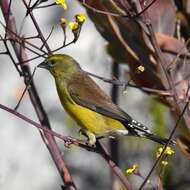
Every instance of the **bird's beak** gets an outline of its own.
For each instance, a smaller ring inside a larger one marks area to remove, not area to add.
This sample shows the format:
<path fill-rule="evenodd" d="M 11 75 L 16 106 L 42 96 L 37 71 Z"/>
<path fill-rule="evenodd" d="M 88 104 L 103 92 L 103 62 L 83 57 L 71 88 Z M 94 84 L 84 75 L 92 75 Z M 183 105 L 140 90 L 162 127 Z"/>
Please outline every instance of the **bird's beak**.
<path fill-rule="evenodd" d="M 42 68 L 49 70 L 50 68 L 50 66 L 45 62 L 40 63 L 37 67 Z"/>

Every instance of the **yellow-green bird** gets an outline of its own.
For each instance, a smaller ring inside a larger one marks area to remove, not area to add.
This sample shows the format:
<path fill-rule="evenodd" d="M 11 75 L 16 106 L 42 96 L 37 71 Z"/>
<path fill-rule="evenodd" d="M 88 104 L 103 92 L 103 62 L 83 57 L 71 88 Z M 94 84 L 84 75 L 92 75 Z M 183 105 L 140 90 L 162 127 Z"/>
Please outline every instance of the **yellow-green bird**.
<path fill-rule="evenodd" d="M 71 56 L 63 54 L 56 54 L 50 56 L 42 63 L 38 67 L 44 68 L 50 71 L 53 76 L 55 80 L 56 85 L 58 94 L 61 102 L 64 108 L 77 123 L 81 126 L 82 130 L 88 138 L 88 143 L 91 145 L 95 145 L 97 137 L 113 136 L 122 135 L 130 135 L 141 137 L 145 137 L 159 143 L 164 144 L 168 143 L 168 139 L 162 138 L 151 133 L 148 128 L 143 125 L 135 120 L 115 104 L 114 104 L 109 96 L 89 77 L 85 71 L 83 71 L 77 61 L 72 58 Z"/>

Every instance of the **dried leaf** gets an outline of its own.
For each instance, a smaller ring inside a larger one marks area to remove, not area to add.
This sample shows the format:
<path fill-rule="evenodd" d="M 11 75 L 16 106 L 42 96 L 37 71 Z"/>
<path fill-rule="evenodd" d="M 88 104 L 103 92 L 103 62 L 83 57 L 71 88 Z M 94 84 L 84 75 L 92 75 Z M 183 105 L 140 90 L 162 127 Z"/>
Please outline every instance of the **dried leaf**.
<path fill-rule="evenodd" d="M 176 140 L 178 146 L 181 151 L 186 157 L 186 158 L 190 160 L 190 140 L 186 137 L 184 135 L 180 135 L 182 136 L 179 136 Z"/>

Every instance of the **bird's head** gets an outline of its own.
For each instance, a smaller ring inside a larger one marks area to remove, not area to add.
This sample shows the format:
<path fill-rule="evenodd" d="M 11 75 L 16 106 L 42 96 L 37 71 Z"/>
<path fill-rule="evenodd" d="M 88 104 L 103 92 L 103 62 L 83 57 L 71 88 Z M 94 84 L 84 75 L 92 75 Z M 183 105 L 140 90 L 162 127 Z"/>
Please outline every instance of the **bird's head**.
<path fill-rule="evenodd" d="M 55 77 L 60 77 L 58 76 L 64 77 L 68 77 L 75 73 L 81 69 L 79 65 L 71 56 L 64 54 L 53 54 L 55 55 L 51 55 L 45 59 L 45 61 L 38 65 L 38 67 L 43 68 L 44 68 L 50 71 L 51 74 Z"/>

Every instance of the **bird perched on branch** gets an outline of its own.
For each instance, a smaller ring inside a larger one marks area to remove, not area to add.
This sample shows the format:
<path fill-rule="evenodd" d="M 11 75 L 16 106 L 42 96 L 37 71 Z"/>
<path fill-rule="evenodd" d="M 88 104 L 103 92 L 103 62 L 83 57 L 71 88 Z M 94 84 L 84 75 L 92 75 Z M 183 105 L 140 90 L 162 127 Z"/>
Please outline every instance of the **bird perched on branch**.
<path fill-rule="evenodd" d="M 125 112 L 115 104 L 114 104 L 109 96 L 89 77 L 85 71 L 83 71 L 77 61 L 72 58 L 71 56 L 63 54 L 54 54 L 56 55 L 51 55 L 42 63 L 38 65 L 38 67 L 48 69 L 53 76 L 55 80 L 56 85 L 58 94 L 61 102 L 64 108 L 77 123 L 88 138 L 88 143 L 91 145 L 95 145 L 97 137 L 114 136 L 120 135 L 131 136 L 144 137 L 148 139 L 152 140 L 161 144 L 166 144 L 168 141 L 168 139 L 157 136 L 150 132 L 148 128 L 134 119 Z"/>

